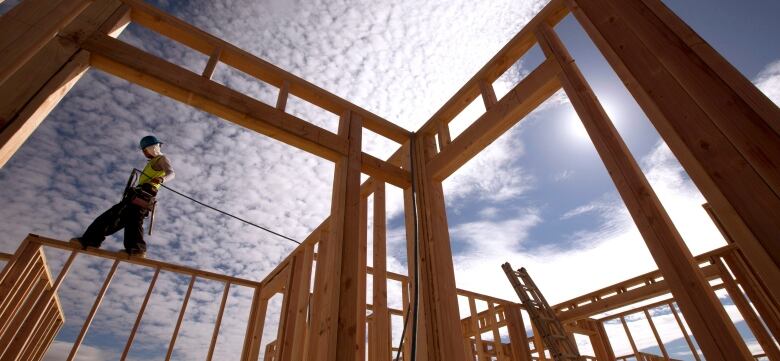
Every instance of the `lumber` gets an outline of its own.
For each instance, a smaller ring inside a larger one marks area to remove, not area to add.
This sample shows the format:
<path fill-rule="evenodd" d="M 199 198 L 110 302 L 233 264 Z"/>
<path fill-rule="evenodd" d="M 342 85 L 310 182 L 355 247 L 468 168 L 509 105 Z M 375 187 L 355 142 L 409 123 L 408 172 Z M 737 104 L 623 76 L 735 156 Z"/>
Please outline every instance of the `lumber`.
<path fill-rule="evenodd" d="M 434 179 L 440 181 L 446 178 L 476 155 L 551 96 L 560 88 L 560 84 L 556 76 L 560 69 L 557 65 L 550 61 L 545 61 L 525 78 L 506 95 L 473 123 L 431 160 L 428 166 Z"/>
<path fill-rule="evenodd" d="M 413 171 L 415 176 L 418 209 L 423 210 L 419 214 L 419 247 L 420 303 L 424 312 L 419 322 L 428 329 L 419 337 L 424 337 L 423 343 L 427 345 L 428 360 L 439 360 L 465 361 L 465 354 L 462 346 L 464 337 L 461 329 L 451 249 L 447 225 L 447 219 L 441 182 L 432 177 L 427 165 L 436 153 L 435 141 L 432 135 L 422 135 L 418 133 L 414 139 L 412 150 Z M 452 143 L 448 149 L 453 147 Z"/>
<path fill-rule="evenodd" d="M 132 8 L 132 19 L 136 23 L 159 33 L 204 54 L 209 55 L 217 45 L 222 48 L 222 62 L 281 89 L 286 80 L 289 84 L 289 92 L 302 99 L 338 115 L 350 111 L 362 117 L 365 128 L 382 136 L 401 144 L 408 140 L 410 132 L 397 125 L 351 103 L 325 90 L 263 60 L 235 46 L 205 32 L 140 0 L 122 0 Z"/>
<path fill-rule="evenodd" d="M 95 36 L 84 45 L 92 53 L 91 62 L 97 68 L 230 121 L 238 125 L 255 131 L 326 159 L 333 161 L 346 152 L 346 141 L 339 136 L 278 109 L 265 104 L 239 92 L 205 78 L 109 36 Z M 410 183 L 408 172 L 365 153 L 361 153 L 366 162 L 362 171 L 369 175 L 389 182 L 403 188 Z"/>
<path fill-rule="evenodd" d="M 315 288 L 312 313 L 310 339 L 307 345 L 307 357 L 312 360 L 316 359 L 343 360 L 348 361 L 357 359 L 358 339 L 355 331 L 357 327 L 358 291 L 357 287 L 359 272 L 358 255 L 359 251 L 360 183 L 362 120 L 360 116 L 348 111 L 342 116 L 339 126 L 339 134 L 348 140 L 349 151 L 336 162 L 330 220 L 328 224 L 329 231 L 327 241 L 319 244 L 315 281 Z"/>
<path fill-rule="evenodd" d="M 539 24 L 547 23 L 553 26 L 563 19 L 569 12 L 564 0 L 552 0 L 530 21 L 465 84 L 419 129 L 417 133 L 434 134 L 437 130 L 439 121 L 447 124 L 466 108 L 480 93 L 479 83 L 483 81 L 488 83 L 492 83 L 524 55 L 536 42 L 534 30 Z"/>
<path fill-rule="evenodd" d="M 371 342 L 371 354 L 369 360 L 385 360 L 391 351 L 391 333 L 390 316 L 387 301 L 387 252 L 385 183 L 377 183 L 374 191 L 373 206 L 373 267 L 372 278 L 373 282 L 372 293 L 373 329 Z"/>
<path fill-rule="evenodd" d="M 546 56 L 555 60 L 562 70 L 560 74 L 563 86 L 614 183 L 659 269 L 680 307 L 707 359 L 727 361 L 752 360 L 747 347 L 701 273 L 691 254 L 653 190 L 595 95 L 558 37 L 549 26 L 541 25 L 538 30 L 539 41 Z"/>
<path fill-rule="evenodd" d="M 88 67 L 87 56 L 80 46 L 85 39 L 95 32 L 110 32 L 111 36 L 117 36 L 128 20 L 123 16 L 128 10 L 122 7 L 120 0 L 106 0 L 91 3 L 73 19 L 58 30 L 53 38 L 46 37 L 46 42 L 40 46 L 35 46 L 36 51 L 26 58 L 0 85 L 0 166 L 4 165 L 76 82 Z M 27 12 L 46 11 L 38 8 L 27 8 L 27 0 L 21 8 Z M 35 27 L 46 28 L 54 18 L 42 24 L 31 22 Z M 28 45 L 22 40 L 15 46 L 22 48 Z M 0 27 L 6 26 L 5 15 L 0 23 Z M 37 0 L 28 3 L 41 4 Z M 50 3 L 57 4 L 57 0 Z"/>
<path fill-rule="evenodd" d="M 760 278 L 766 283 L 773 298 L 780 299 L 780 248 L 780 234 L 775 220 L 780 219 L 780 197 L 777 192 L 778 158 L 777 110 L 758 99 L 746 100 L 736 91 L 754 99 L 757 92 L 745 77 L 728 70 L 721 59 L 702 59 L 680 36 L 690 41 L 692 30 L 680 33 L 680 20 L 662 9 L 663 5 L 657 0 L 616 1 L 612 0 L 584 1 L 571 1 L 572 12 L 632 94 L 693 181 L 754 266 Z M 724 73 L 720 80 L 708 63 Z M 755 136 L 755 143 L 748 139 Z"/>

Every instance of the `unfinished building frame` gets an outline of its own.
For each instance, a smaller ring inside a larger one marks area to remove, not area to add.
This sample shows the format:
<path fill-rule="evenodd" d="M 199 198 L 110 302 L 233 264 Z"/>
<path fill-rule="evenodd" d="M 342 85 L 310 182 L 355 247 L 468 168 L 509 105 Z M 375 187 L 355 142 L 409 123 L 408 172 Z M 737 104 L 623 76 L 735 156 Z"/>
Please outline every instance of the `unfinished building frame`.
<path fill-rule="evenodd" d="M 602 323 L 659 307 L 670 306 L 694 355 L 700 358 L 680 316 L 688 326 L 705 359 L 716 361 L 750 360 L 754 359 L 712 289 L 722 287 L 728 291 L 770 360 L 780 360 L 777 344 L 780 328 L 780 109 L 659 0 L 553 0 L 543 9 L 417 131 L 413 133 L 138 0 L 25 0 L 0 18 L 0 164 L 4 164 L 87 70 L 94 67 L 335 163 L 331 215 L 262 282 L 248 281 L 255 290 L 242 359 L 257 360 L 268 298 L 281 292 L 284 298 L 277 339 L 265 348 L 266 360 L 389 360 L 391 353 L 390 319 L 407 313 L 412 297 L 419 297 L 420 328 L 418 334 L 418 360 L 545 360 L 539 336 L 526 336 L 520 304 L 456 289 L 442 181 L 561 88 L 568 96 L 660 270 L 554 306 L 570 331 L 589 335 L 597 360 L 653 359 L 633 347 L 634 355 L 614 355 Z M 553 29 L 569 13 L 574 15 L 628 89 L 708 202 L 708 210 L 730 246 L 694 258 L 575 62 Z M 410 275 L 419 266 L 419 295 L 412 295 L 415 279 L 386 271 L 384 190 L 387 183 L 403 188 Z M 115 38 L 131 21 L 210 57 L 202 73 L 194 73 Z M 271 106 L 210 80 L 218 63 L 230 66 L 279 89 L 277 104 Z M 537 43 L 547 59 L 499 100 L 491 84 Z M 284 111 L 290 94 L 340 117 L 338 133 L 330 132 Z M 31 244 L 71 249 L 63 243 L 31 235 L 14 256 L 8 255 L 1 286 L 5 292 L 18 280 L 14 274 L 32 263 L 19 257 Z M 399 143 L 399 149 L 386 161 L 362 152 L 361 136 L 364 129 Z M 487 110 L 453 140 L 449 133 L 449 123 L 479 96 Z M 374 267 L 366 267 L 367 196 L 374 194 Z M 589 317 L 670 292 L 671 299 L 596 320 Z M 404 297 L 402 310 L 388 308 L 387 281 L 401 282 Z M 2 294 L 3 310 L 16 315 L 30 299 Z M 200 271 L 152 261 L 124 260 L 191 274 L 190 290 Z M 20 337 L 23 326 L 4 318 L 2 339 Z M 67 269 L 39 298 L 49 306 Z M 53 322 L 32 325 L 47 332 L 60 328 L 62 320 L 51 310 Z M 457 297 L 467 297 L 471 316 L 461 320 Z M 415 258 L 413 225 L 416 213 L 419 224 L 419 258 Z M 2 360 L 24 360 L 21 350 L 3 350 Z M 373 303 L 366 304 L 366 275 L 373 277 Z M 648 316 L 662 352 L 661 359 L 670 359 Z M 109 276 L 93 308 L 92 317 L 110 280 Z M 476 300 L 487 303 L 489 309 L 477 313 Z M 498 332 L 503 326 L 508 330 L 509 343 Z M 89 254 L 111 258 L 97 249 Z M 361 185 L 361 172 L 371 177 Z M 410 352 L 406 341 L 404 360 Z M 710 279 L 722 280 L 712 287 Z"/>

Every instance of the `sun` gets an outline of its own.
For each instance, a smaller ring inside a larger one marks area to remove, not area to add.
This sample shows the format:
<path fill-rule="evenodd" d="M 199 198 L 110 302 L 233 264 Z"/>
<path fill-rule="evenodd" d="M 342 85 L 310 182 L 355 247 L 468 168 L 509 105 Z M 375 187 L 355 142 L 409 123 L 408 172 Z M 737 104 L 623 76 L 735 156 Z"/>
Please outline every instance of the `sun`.
<path fill-rule="evenodd" d="M 573 107 L 570 106 L 567 110 L 566 116 L 564 122 L 564 130 L 570 140 L 580 143 L 590 143 L 590 138 L 582 122 Z M 602 104 L 610 119 L 616 126 L 619 125 L 621 113 L 620 106 L 612 102 L 602 100 Z"/>

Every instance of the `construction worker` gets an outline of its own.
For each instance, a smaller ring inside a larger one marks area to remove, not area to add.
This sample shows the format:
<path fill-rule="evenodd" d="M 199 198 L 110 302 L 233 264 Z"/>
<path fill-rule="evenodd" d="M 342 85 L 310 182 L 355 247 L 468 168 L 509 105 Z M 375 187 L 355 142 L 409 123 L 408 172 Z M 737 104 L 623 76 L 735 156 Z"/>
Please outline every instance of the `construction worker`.
<path fill-rule="evenodd" d="M 148 160 L 146 165 L 139 176 L 136 186 L 128 189 L 121 201 L 95 219 L 82 236 L 71 240 L 72 244 L 82 247 L 100 247 L 106 236 L 111 235 L 124 227 L 124 251 L 128 256 L 145 257 L 147 248 L 143 236 L 143 221 L 148 215 L 154 204 L 157 192 L 163 183 L 169 182 L 176 176 L 168 159 L 161 151 L 162 143 L 155 137 L 150 135 L 143 137 L 140 141 L 140 148 Z"/>

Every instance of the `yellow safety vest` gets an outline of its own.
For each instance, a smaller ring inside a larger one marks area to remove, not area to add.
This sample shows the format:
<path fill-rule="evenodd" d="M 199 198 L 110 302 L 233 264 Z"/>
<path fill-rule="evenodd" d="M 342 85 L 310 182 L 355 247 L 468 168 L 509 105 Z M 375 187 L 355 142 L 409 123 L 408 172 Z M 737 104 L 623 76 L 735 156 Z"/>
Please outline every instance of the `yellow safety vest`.
<path fill-rule="evenodd" d="M 138 184 L 139 186 L 150 182 L 152 185 L 158 191 L 161 185 L 152 183 L 151 180 L 158 177 L 162 178 L 166 175 L 165 171 L 161 170 L 155 170 L 152 166 L 154 163 L 155 165 L 162 155 L 150 159 L 139 176 Z"/>

